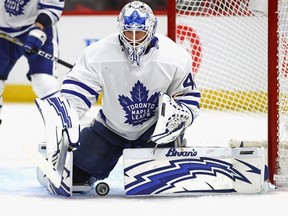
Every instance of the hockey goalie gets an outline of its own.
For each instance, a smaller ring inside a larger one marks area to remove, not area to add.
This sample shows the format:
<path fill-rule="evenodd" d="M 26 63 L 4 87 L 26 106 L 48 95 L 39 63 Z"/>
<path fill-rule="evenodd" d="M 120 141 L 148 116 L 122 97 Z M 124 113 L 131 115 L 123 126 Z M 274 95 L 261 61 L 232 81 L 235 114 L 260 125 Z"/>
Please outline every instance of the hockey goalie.
<path fill-rule="evenodd" d="M 217 148 L 203 149 L 185 147 L 184 137 L 186 128 L 191 125 L 200 113 L 200 102 L 201 95 L 196 86 L 192 72 L 192 59 L 189 53 L 165 36 L 156 33 L 157 20 L 149 6 L 141 1 L 133 1 L 125 5 L 118 16 L 118 26 L 119 32 L 108 36 L 88 46 L 67 75 L 62 83 L 60 96 L 43 100 L 37 99 L 36 103 L 43 118 L 47 134 L 45 158 L 38 155 L 35 160 L 39 168 L 48 179 L 47 184 L 48 189 L 51 193 L 64 196 L 71 196 L 76 186 L 87 185 L 93 186 L 94 182 L 108 178 L 121 156 L 123 156 L 125 195 L 129 196 L 148 195 L 180 195 L 198 192 L 234 192 L 257 193 L 263 188 L 265 165 L 261 149 L 240 150 L 236 149 Z M 96 102 L 101 94 L 102 98 L 102 105 L 89 126 L 81 127 L 79 122 Z"/>
<path fill-rule="evenodd" d="M 185 143 L 182 138 L 183 130 L 176 130 L 184 122 L 175 117 L 180 113 L 185 117 L 185 111 L 181 109 L 173 99 L 166 94 L 160 93 L 158 110 L 160 114 L 150 140 L 156 145 L 145 148 L 135 148 L 131 146 L 128 148 L 123 148 L 123 164 L 125 195 L 127 196 L 178 195 L 228 193 L 234 192 L 241 193 L 259 193 L 266 190 L 265 181 L 267 178 L 267 168 L 265 164 L 264 148 L 251 148 L 191 147 L 184 147 Z M 47 161 L 44 167 L 39 164 L 40 169 L 44 172 L 46 177 L 38 170 L 39 174 L 38 179 L 43 184 L 45 178 L 49 181 L 47 183 L 48 190 L 54 194 L 65 196 L 72 196 L 73 192 L 86 192 L 91 190 L 96 179 L 105 179 L 105 177 L 100 178 L 85 171 L 85 172 L 73 165 L 73 153 L 78 150 L 72 151 L 79 146 L 79 136 L 80 128 L 78 119 L 78 115 L 70 106 L 67 100 L 59 97 L 49 99 L 42 101 L 37 99 L 36 102 L 41 113 L 46 127 L 47 137 L 46 153 Z M 106 195 L 105 191 L 98 191 L 98 195 Z M 90 164 L 88 158 L 85 158 L 86 163 Z M 173 142 L 173 145 L 167 145 L 167 142 Z M 102 163 L 110 163 L 103 159 Z M 103 153 L 102 148 L 97 151 Z M 50 170 L 45 166 L 49 166 L 50 162 Z M 99 161 L 100 167 L 103 166 Z M 90 147 L 89 151 L 94 149 Z M 175 128 L 169 124 L 176 126 Z M 92 138 L 89 142 L 93 142 Z M 94 153 L 96 157 L 98 153 Z"/>

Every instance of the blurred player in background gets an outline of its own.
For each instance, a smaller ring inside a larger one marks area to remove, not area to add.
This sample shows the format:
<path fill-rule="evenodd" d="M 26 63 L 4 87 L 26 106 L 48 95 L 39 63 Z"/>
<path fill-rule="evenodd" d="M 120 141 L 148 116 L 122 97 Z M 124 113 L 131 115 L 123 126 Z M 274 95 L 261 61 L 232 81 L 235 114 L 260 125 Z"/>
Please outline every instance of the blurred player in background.
<path fill-rule="evenodd" d="M 185 129 L 191 125 L 200 112 L 199 104 L 200 94 L 196 87 L 192 73 L 192 60 L 190 54 L 167 37 L 159 34 L 155 34 L 157 26 L 157 20 L 148 4 L 137 1 L 133 1 L 123 7 L 118 18 L 119 32 L 111 35 L 87 47 L 70 72 L 66 76 L 62 84 L 60 96 L 41 100 L 36 100 L 43 117 L 46 127 L 52 127 L 47 136 L 51 142 L 47 142 L 47 148 L 56 150 L 46 153 L 57 160 L 57 137 L 61 136 L 60 132 L 55 134 L 55 128 L 62 128 L 67 134 L 70 145 L 73 150 L 73 184 L 86 184 L 91 177 L 98 180 L 107 178 L 120 158 L 125 148 L 154 148 L 158 146 L 166 147 L 183 146 L 182 140 Z M 79 136 L 79 121 L 97 100 L 102 92 L 102 106 L 91 125 L 83 128 Z"/>
<path fill-rule="evenodd" d="M 56 24 L 59 20 L 64 7 L 64 0 L 52 0 L 48 1 L 44 0 L 25 0 L 21 1 L 17 0 L 3 0 L 0 4 L 0 33 L 4 33 L 10 36 L 15 37 L 24 43 L 24 47 L 12 43 L 5 39 L 0 37 L 0 116 L 3 102 L 2 96 L 4 89 L 5 82 L 8 78 L 9 74 L 16 63 L 23 54 L 28 59 L 29 69 L 27 77 L 32 83 L 33 89 L 37 97 L 44 99 L 56 94 L 59 93 L 60 86 L 56 77 L 57 66 L 55 62 L 51 61 L 36 54 L 32 54 L 30 50 L 41 50 L 54 56 L 58 56 L 58 38 Z M 0 117 L 0 125 L 1 123 L 1 115 Z"/>

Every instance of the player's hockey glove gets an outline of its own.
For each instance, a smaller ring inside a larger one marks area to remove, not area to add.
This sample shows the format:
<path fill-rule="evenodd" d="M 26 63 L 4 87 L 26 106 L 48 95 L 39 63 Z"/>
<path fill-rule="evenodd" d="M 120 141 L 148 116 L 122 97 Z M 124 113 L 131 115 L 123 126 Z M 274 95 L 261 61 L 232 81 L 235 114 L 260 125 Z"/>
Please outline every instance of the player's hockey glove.
<path fill-rule="evenodd" d="M 45 100 L 35 99 L 36 104 L 42 116 L 45 125 L 46 135 L 46 141 L 47 155 L 48 159 L 53 162 L 57 157 L 60 147 L 64 142 L 68 144 L 68 150 L 73 150 L 79 147 L 80 143 L 79 136 L 80 132 L 80 128 L 79 117 L 77 111 L 71 107 L 69 103 L 65 98 L 61 97 L 52 97 L 54 98 L 49 98 Z"/>
<path fill-rule="evenodd" d="M 28 58 L 35 57 L 37 53 L 41 48 L 44 44 L 47 38 L 46 34 L 40 28 L 35 26 L 35 27 L 32 28 L 29 33 L 24 44 L 24 51 L 25 49 L 24 55 Z"/>
<path fill-rule="evenodd" d="M 184 133 L 184 130 L 191 124 L 193 120 L 193 116 L 191 112 L 185 105 L 178 103 L 169 95 L 164 93 L 160 93 L 158 109 L 159 109 L 159 116 L 156 125 L 155 129 L 151 137 L 151 141 L 155 142 L 157 144 L 166 144 L 171 142 L 175 140 L 179 136 Z"/>

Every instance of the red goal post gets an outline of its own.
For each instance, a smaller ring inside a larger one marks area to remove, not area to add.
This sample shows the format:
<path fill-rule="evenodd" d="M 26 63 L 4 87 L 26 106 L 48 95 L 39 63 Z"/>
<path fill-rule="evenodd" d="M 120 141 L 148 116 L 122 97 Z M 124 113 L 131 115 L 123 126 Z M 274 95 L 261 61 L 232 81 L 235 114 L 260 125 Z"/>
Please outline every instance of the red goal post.
<path fill-rule="evenodd" d="M 288 104 L 287 99 L 288 87 L 288 29 L 285 18 L 288 14 L 284 9 L 288 7 L 288 1 L 282 0 L 168 0 L 168 36 L 191 53 L 193 60 L 193 71 L 198 87 L 202 91 L 201 109 L 220 113 L 244 116 L 253 116 L 254 121 L 261 117 L 262 121 L 257 129 L 262 128 L 258 135 L 262 135 L 260 143 L 268 143 L 267 159 L 269 167 L 269 177 L 272 183 L 276 175 L 281 176 L 287 183 L 288 169 L 287 133 L 288 127 Z M 243 142 L 254 138 L 243 136 Z M 221 127 L 219 123 L 214 127 Z"/>

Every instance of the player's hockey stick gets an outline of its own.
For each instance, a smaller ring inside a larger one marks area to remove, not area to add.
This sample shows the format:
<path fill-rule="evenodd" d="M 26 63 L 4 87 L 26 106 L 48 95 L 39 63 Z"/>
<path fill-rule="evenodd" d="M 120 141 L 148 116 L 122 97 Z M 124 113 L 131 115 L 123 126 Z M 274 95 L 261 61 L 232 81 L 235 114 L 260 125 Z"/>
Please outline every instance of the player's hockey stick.
<path fill-rule="evenodd" d="M 37 54 L 49 60 L 54 61 L 66 67 L 71 69 L 74 66 L 52 55 L 41 50 L 37 51 L 32 49 L 31 51 L 33 54 Z M 0 33 L 0 37 L 9 41 L 20 46 L 26 46 L 21 41 L 16 38 L 10 36 L 4 33 Z"/>

